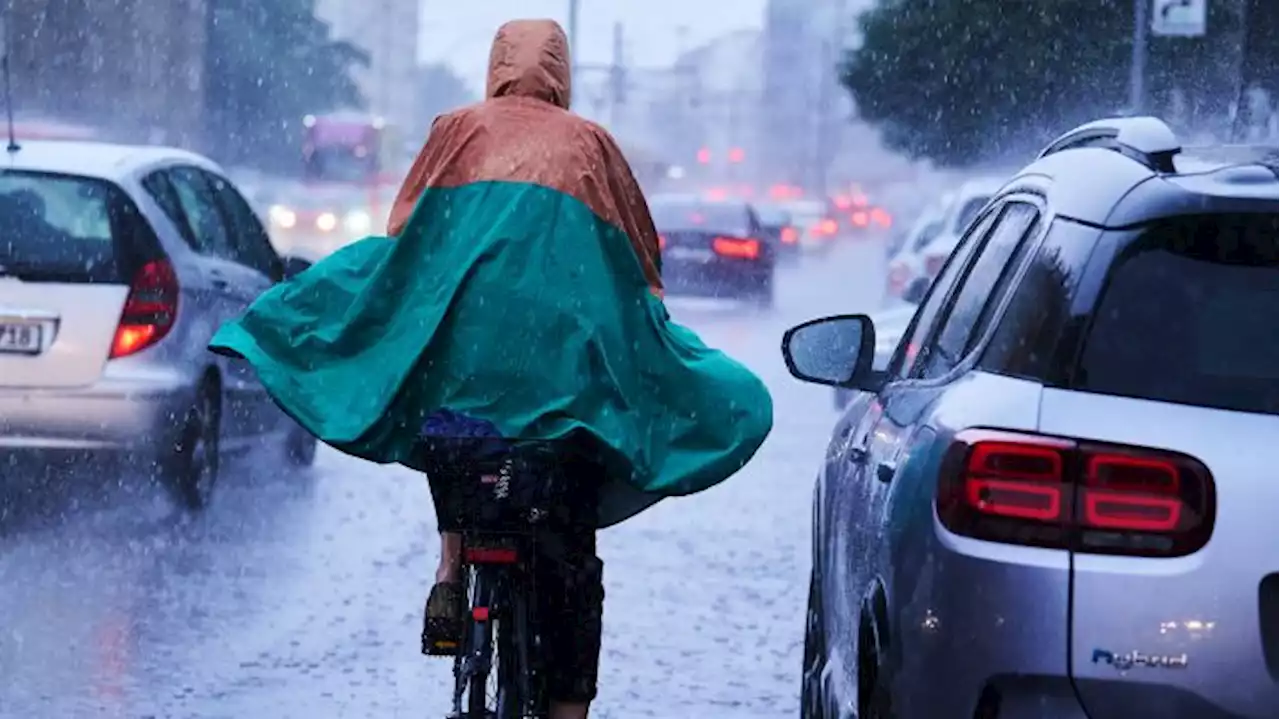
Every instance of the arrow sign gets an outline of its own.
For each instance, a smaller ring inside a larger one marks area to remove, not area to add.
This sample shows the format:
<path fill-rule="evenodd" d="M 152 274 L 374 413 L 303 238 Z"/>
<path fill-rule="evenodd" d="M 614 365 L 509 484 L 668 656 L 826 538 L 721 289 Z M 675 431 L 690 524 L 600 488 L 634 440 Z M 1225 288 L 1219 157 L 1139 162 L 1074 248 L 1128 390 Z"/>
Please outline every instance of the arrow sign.
<path fill-rule="evenodd" d="M 1207 22 L 1207 0 L 1153 0 L 1153 10 L 1151 18 L 1151 31 L 1155 36 L 1201 37 L 1205 35 Z"/>

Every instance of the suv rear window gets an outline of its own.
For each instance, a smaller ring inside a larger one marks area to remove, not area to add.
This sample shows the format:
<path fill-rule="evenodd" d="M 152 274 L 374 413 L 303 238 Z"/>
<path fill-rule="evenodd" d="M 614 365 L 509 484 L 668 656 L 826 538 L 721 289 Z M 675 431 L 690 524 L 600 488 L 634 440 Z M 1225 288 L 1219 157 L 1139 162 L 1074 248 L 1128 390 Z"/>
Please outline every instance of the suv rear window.
<path fill-rule="evenodd" d="M 138 234 L 145 224 L 134 205 L 118 187 L 102 180 L 57 174 L 22 171 L 0 171 L 0 274 L 14 276 L 27 281 L 85 283 L 125 283 L 139 263 Z"/>
<path fill-rule="evenodd" d="M 1270 214 L 1222 214 L 1171 218 L 1146 227 L 1123 245 L 1112 264 L 1086 337 L 1072 387 L 1079 390 L 1240 411 L 1277 414 L 1278 343 L 1277 216 Z"/>

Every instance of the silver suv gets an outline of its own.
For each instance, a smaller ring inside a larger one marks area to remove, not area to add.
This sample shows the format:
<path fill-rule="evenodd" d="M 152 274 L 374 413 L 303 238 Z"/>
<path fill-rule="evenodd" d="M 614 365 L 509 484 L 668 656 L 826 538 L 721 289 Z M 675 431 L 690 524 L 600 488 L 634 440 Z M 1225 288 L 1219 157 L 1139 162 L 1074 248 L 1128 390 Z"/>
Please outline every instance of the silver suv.
<path fill-rule="evenodd" d="M 804 380 L 856 390 L 834 433 L 818 480 L 813 511 L 813 566 L 807 615 L 803 692 L 804 716 L 879 718 L 1259 719 L 1277 716 L 1278 435 L 1277 228 L 1280 194 L 1275 149 L 1226 157 L 1220 148 L 1191 159 L 1165 125 L 1152 117 L 1093 122 L 1062 136 L 1000 190 L 966 232 L 919 308 L 885 370 L 871 365 L 877 330 L 867 316 L 830 316 L 790 329 L 783 339 L 791 373 Z"/>
<path fill-rule="evenodd" d="M 246 364 L 219 358 L 205 349 L 212 332 L 223 322 L 240 314 L 259 293 L 306 263 L 277 256 L 258 217 L 217 166 L 205 158 L 176 149 L 75 142 L 29 142 L 8 156 L 0 175 L 0 453 L 34 455 L 46 460 L 71 454 L 119 455 L 134 458 L 144 470 L 156 465 L 181 504 L 193 509 L 205 506 L 217 476 L 220 453 L 266 442 L 281 446 L 296 465 L 313 461 L 315 441 L 279 411 Z"/>

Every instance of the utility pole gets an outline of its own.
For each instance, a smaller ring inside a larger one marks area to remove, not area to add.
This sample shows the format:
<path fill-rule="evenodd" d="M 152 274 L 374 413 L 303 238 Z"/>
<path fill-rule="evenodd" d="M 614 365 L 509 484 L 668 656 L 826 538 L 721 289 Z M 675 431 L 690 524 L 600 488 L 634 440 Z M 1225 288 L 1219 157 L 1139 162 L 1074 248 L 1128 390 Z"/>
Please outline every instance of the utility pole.
<path fill-rule="evenodd" d="M 568 10 L 567 29 L 569 48 L 571 77 L 576 80 L 576 73 L 578 61 L 578 37 L 579 15 L 579 0 L 568 0 Z"/>
<path fill-rule="evenodd" d="M 1145 103 L 1145 70 L 1147 57 L 1148 19 L 1148 6 L 1151 0 L 1133 0 L 1134 25 L 1133 30 L 1129 90 L 1129 115 L 1142 115 Z"/>
<path fill-rule="evenodd" d="M 613 30 L 612 60 L 610 70 L 610 93 L 609 114 L 610 126 L 616 128 L 619 117 L 619 106 L 625 104 L 628 79 L 625 66 L 624 25 L 620 22 L 615 22 Z"/>

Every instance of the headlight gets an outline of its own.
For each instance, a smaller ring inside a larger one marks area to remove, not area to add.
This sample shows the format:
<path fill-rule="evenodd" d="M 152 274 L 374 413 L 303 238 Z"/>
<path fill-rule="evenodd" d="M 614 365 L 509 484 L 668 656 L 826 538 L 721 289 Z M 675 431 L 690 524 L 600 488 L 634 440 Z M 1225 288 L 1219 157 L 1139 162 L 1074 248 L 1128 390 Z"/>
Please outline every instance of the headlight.
<path fill-rule="evenodd" d="M 271 223 L 284 229 L 289 229 L 295 226 L 297 222 L 297 216 L 295 212 L 285 206 L 279 205 L 272 205 L 269 209 L 269 216 Z"/>
<path fill-rule="evenodd" d="M 354 233 L 363 233 L 368 232 L 371 226 L 371 217 L 367 212 L 360 210 L 355 210 L 346 215 L 344 223 L 347 230 Z"/>
<path fill-rule="evenodd" d="M 331 231 L 337 227 L 337 217 L 332 213 L 326 212 L 319 215 L 316 220 L 316 225 L 319 230 L 326 232 Z"/>

